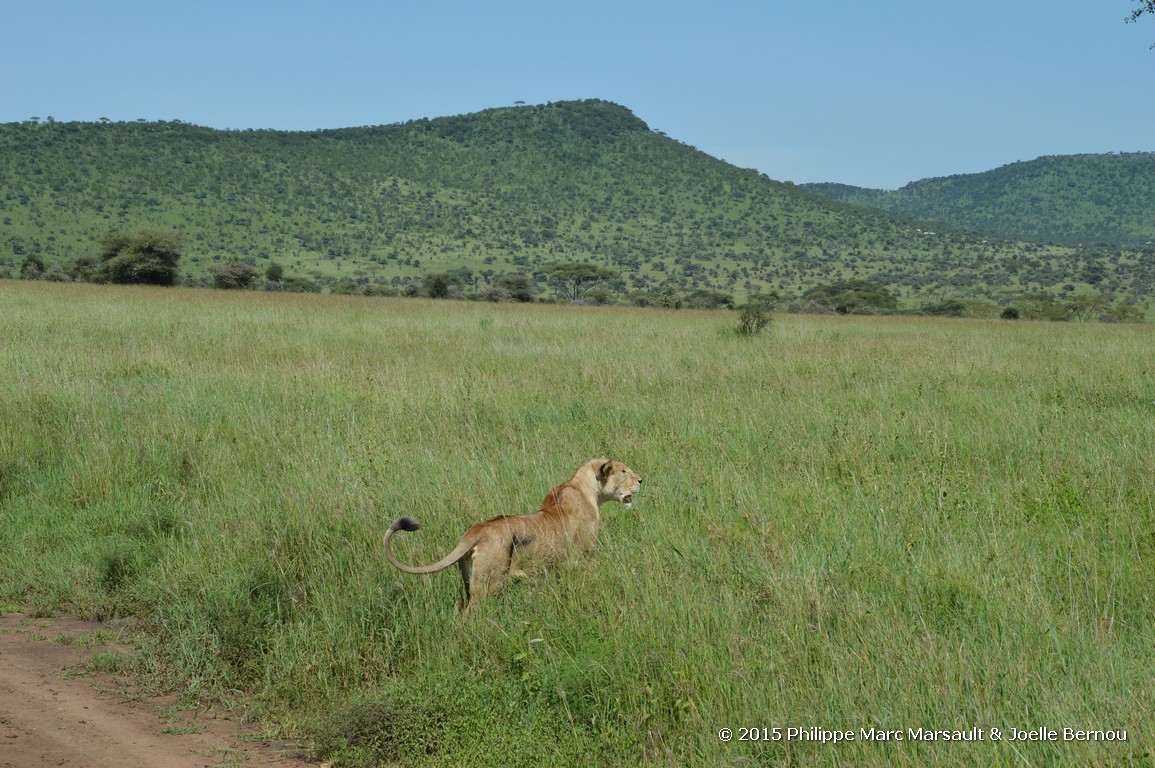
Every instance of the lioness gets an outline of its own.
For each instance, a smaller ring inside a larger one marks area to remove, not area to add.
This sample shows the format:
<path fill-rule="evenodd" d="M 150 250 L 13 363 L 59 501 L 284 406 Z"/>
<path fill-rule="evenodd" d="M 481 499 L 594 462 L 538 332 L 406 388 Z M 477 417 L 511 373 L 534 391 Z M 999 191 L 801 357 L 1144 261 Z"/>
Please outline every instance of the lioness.
<path fill-rule="evenodd" d="M 548 565 L 559 562 L 569 550 L 588 551 L 595 545 L 600 519 L 599 507 L 604 501 L 615 500 L 630 508 L 633 494 L 639 490 L 642 477 L 618 461 L 598 457 L 582 465 L 570 480 L 551 490 L 544 499 L 538 512 L 519 516 L 502 515 L 476 524 L 467 531 L 453 551 L 436 563 L 421 567 L 408 566 L 398 561 L 391 550 L 390 539 L 398 530 L 415 531 L 420 527 L 413 518 L 406 516 L 397 517 L 384 536 L 385 555 L 393 566 L 407 573 L 426 574 L 437 572 L 458 563 L 466 591 L 467 608 L 473 607 L 488 594 L 498 591 L 505 573 L 523 577 L 524 572 L 515 567 L 515 562 L 533 561 Z"/>

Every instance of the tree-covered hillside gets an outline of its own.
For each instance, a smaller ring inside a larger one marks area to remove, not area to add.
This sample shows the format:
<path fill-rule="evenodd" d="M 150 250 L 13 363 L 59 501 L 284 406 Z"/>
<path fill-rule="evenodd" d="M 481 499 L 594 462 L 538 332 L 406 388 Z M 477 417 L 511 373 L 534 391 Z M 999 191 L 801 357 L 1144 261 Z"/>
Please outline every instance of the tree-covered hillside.
<path fill-rule="evenodd" d="M 65 265 L 93 256 L 106 235 L 143 226 L 171 227 L 186 237 L 185 278 L 205 279 L 213 266 L 242 259 L 263 272 L 274 261 L 290 276 L 308 277 L 321 284 L 352 283 L 397 289 L 435 272 L 458 270 L 468 290 L 482 290 L 505 275 L 526 274 L 545 291 L 544 267 L 563 262 L 591 262 L 619 275 L 604 287 L 618 300 L 640 292 L 718 290 L 741 298 L 754 291 L 799 296 L 815 286 L 837 280 L 873 279 L 895 291 L 905 303 L 948 297 L 1007 296 L 1029 291 L 1109 292 L 1123 300 L 1146 297 L 1155 279 L 1151 253 L 1047 247 L 940 230 L 935 234 L 887 213 L 852 206 L 729 165 L 650 129 L 625 107 L 593 100 L 493 109 L 469 115 L 380 126 L 310 132 L 222 131 L 175 122 L 34 122 L 0 125 L 0 269 L 18 274 L 25 261 Z"/>
<path fill-rule="evenodd" d="M 929 179 L 914 182 L 894 191 L 872 190 L 837 184 L 812 184 L 803 186 L 833 198 L 914 218 L 1006 237 L 1064 243 L 1101 243 L 1119 245 L 1149 245 L 1155 238 L 1155 152 L 1041 157 L 1033 161 L 1013 163 L 988 172 Z"/>

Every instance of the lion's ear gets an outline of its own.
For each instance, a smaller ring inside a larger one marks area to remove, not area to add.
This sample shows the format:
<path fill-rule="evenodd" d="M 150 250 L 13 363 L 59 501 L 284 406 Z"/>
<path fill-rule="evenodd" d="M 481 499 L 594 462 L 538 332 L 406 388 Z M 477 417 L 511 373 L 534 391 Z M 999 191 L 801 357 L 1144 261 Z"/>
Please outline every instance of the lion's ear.
<path fill-rule="evenodd" d="M 597 473 L 599 480 L 603 483 L 610 477 L 612 470 L 613 460 L 606 460 L 599 468 Z"/>

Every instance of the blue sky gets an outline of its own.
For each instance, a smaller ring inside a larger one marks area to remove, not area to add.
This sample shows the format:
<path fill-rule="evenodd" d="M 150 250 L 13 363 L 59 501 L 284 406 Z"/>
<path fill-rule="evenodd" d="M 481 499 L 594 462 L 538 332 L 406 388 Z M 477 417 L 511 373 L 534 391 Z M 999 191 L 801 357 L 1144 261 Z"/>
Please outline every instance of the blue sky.
<path fill-rule="evenodd" d="M 596 97 L 625 105 L 656 130 L 743 167 L 756 168 L 775 179 L 892 188 L 921 178 L 982 171 L 1042 155 L 1155 150 L 1155 49 L 1155 18 L 1123 23 L 1136 3 L 1128 0 L 973 0 L 963 3 L 829 0 L 540 2 L 429 0 L 222 2 L 0 0 L 0 123 L 52 116 L 58 120 L 176 119 L 219 128 L 309 129 L 377 124 L 472 112 L 491 107 Z"/>

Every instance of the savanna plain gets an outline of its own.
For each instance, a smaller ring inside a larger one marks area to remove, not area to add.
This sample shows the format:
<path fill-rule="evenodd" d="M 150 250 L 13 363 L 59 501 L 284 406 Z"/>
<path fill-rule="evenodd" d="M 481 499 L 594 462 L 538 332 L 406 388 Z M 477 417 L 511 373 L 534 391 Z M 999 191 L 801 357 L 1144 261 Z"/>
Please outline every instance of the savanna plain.
<path fill-rule="evenodd" d="M 739 336 L 736 313 L 522 305 L 0 281 L 0 609 L 130 622 L 135 651 L 114 661 L 154 687 L 179 691 L 185 705 L 224 700 L 272 734 L 301 740 L 317 759 L 344 766 L 545 765 L 1151 765 L 1155 758 L 1155 327 L 1140 325 L 778 315 L 760 336 Z M 514 581 L 476 611 L 463 615 L 456 571 L 414 578 L 390 568 L 380 540 L 395 515 L 411 514 L 423 527 L 396 542 L 404 560 L 431 563 L 473 522 L 499 514 L 528 512 L 587 458 L 618 457 L 646 478 L 631 510 L 605 504 L 597 553 L 537 578 Z"/>

